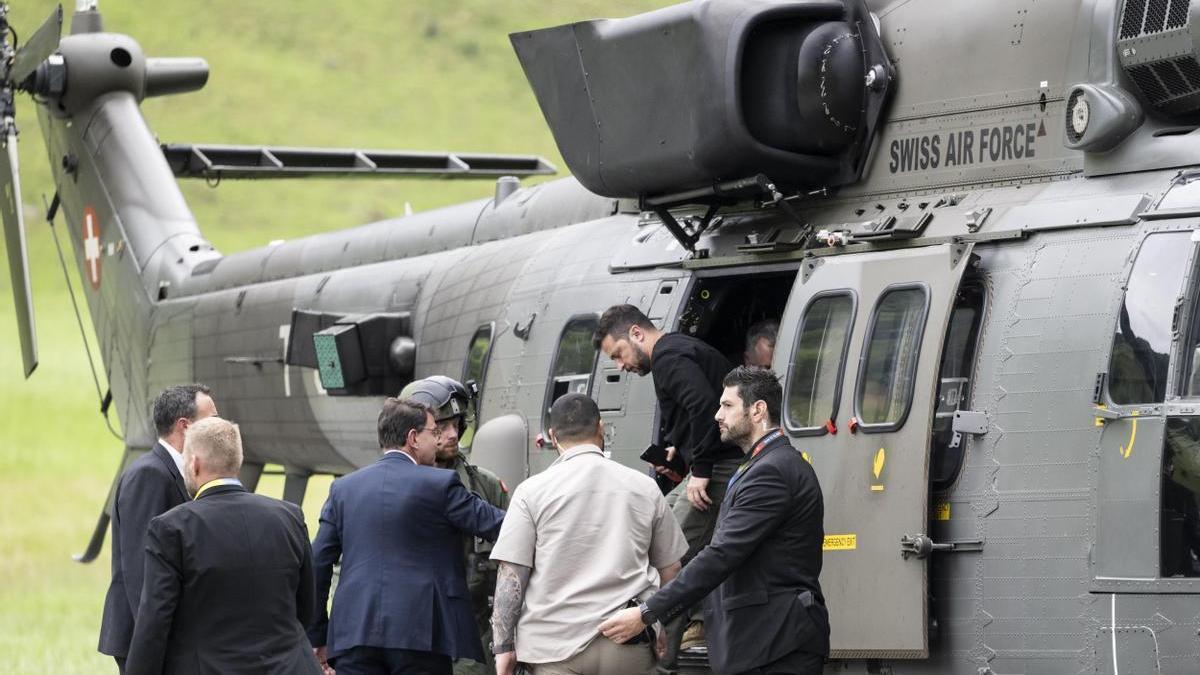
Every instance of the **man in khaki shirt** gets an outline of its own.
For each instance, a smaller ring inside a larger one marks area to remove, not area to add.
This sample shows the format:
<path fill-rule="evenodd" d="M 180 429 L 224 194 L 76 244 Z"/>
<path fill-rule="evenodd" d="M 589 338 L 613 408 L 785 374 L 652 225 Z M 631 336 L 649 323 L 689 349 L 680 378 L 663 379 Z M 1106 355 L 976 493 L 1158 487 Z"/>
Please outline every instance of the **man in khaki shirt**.
<path fill-rule="evenodd" d="M 633 675 L 654 673 L 653 644 L 617 644 L 599 635 L 596 628 L 603 619 L 653 592 L 676 575 L 688 545 L 656 483 L 646 475 L 607 459 L 603 453 L 603 427 L 596 402 L 581 394 L 568 394 L 558 399 L 551 408 L 549 436 L 559 451 L 559 459 L 543 472 L 526 480 L 516 489 L 491 558 L 500 562 L 492 622 L 497 674 L 510 675 L 519 661 L 532 667 L 533 675 Z"/>

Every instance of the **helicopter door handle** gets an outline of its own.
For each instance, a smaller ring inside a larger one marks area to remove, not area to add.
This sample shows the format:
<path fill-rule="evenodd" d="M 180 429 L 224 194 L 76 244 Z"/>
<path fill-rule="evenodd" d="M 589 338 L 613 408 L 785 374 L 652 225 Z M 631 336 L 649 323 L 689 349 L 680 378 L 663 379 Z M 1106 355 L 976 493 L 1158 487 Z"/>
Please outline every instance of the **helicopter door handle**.
<path fill-rule="evenodd" d="M 956 541 L 941 543 L 935 542 L 928 536 L 923 534 L 903 535 L 900 540 L 900 549 L 902 557 L 906 560 L 913 555 L 919 559 L 927 558 L 932 552 L 979 552 L 983 550 L 984 543 L 982 540 Z"/>

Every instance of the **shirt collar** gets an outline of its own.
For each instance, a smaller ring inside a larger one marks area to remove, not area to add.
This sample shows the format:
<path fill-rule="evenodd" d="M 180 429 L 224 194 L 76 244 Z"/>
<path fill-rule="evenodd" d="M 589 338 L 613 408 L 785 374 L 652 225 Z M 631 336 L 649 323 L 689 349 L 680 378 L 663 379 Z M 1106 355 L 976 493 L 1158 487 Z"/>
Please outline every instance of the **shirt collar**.
<path fill-rule="evenodd" d="M 181 452 L 174 447 L 164 439 L 160 438 L 157 440 L 162 446 L 168 450 L 168 453 L 178 469 L 181 477 L 184 473 L 184 461 Z"/>
<path fill-rule="evenodd" d="M 562 453 L 552 464 L 553 465 L 568 461 L 576 457 L 586 454 L 596 454 L 603 457 L 604 453 L 599 447 L 593 444 L 583 444 L 573 447 Z"/>
<path fill-rule="evenodd" d="M 232 485 L 242 486 L 240 479 L 229 477 L 227 478 L 220 478 L 209 481 L 200 487 L 193 499 L 199 499 L 208 489 L 221 486 Z"/>
<path fill-rule="evenodd" d="M 384 451 L 384 455 L 394 454 L 399 455 L 407 459 L 415 465 L 417 464 L 416 460 L 407 453 L 400 449 L 391 448 L 393 449 L 387 449 Z"/>

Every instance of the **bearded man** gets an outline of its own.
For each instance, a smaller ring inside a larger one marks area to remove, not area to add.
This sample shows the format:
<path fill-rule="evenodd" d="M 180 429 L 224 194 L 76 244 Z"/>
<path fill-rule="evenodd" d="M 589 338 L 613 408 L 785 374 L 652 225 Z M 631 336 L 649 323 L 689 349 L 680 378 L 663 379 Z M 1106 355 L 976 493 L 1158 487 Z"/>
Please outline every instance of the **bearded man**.
<path fill-rule="evenodd" d="M 718 674 L 786 673 L 820 675 L 829 649 L 828 616 L 818 579 L 822 565 L 823 501 L 816 474 L 779 427 L 782 392 L 776 376 L 769 370 L 742 366 L 734 369 L 723 380 L 724 388 L 716 416 L 722 439 L 741 448 L 746 457 L 729 483 L 712 541 L 669 583 L 637 607 L 623 610 L 601 624 L 600 632 L 618 643 L 630 639 L 658 620 L 669 619 L 706 595 L 705 617 L 711 668 Z"/>

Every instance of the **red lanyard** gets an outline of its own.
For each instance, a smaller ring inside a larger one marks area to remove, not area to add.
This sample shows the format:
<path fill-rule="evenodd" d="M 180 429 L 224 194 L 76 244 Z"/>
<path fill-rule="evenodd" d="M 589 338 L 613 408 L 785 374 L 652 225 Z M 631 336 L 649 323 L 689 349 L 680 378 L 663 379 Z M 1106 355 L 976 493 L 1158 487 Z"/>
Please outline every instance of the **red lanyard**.
<path fill-rule="evenodd" d="M 740 465 L 728 484 L 727 489 L 731 488 L 734 483 L 749 466 L 754 459 L 767 445 L 782 437 L 783 433 L 781 428 L 777 428 L 762 438 L 753 448 L 749 458 Z"/>
<path fill-rule="evenodd" d="M 777 428 L 765 436 L 756 444 L 751 453 L 750 458 L 752 460 L 770 443 L 782 436 L 783 432 L 781 428 Z"/>

